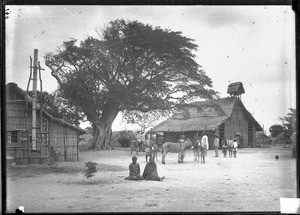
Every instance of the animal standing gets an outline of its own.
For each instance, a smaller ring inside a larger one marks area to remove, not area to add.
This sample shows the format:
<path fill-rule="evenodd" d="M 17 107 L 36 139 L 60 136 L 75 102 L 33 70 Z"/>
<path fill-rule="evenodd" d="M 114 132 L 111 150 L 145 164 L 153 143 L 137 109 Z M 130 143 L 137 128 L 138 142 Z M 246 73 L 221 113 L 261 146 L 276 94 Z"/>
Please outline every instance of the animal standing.
<path fill-rule="evenodd" d="M 186 139 L 185 141 L 181 143 L 177 142 L 165 142 L 162 146 L 162 164 L 165 164 L 165 158 L 168 152 L 174 153 L 178 153 L 178 163 L 183 163 L 183 158 L 184 160 L 185 153 L 187 149 L 191 149 L 191 148 L 193 145 L 192 141 L 190 139 Z"/>
<path fill-rule="evenodd" d="M 194 161 L 198 161 L 199 163 L 200 157 L 200 150 L 201 150 L 199 142 L 201 139 L 200 140 L 198 136 L 197 136 L 193 138 L 193 146 L 190 148 L 193 150 L 194 156 Z"/>

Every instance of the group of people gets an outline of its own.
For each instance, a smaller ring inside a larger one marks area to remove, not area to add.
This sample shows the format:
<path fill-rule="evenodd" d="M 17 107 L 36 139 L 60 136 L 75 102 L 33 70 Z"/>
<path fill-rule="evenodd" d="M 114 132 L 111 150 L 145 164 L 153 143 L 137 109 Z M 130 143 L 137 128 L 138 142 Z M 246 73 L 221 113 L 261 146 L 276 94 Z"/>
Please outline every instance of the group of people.
<path fill-rule="evenodd" d="M 238 147 L 238 143 L 237 138 L 234 138 L 230 137 L 227 141 L 225 137 L 222 141 L 222 152 L 224 157 L 227 157 L 227 153 L 228 151 L 228 156 L 230 157 L 234 156 L 236 159 Z M 217 150 L 216 148 L 216 144 L 215 146 L 215 150 Z"/>
<path fill-rule="evenodd" d="M 221 143 L 222 148 L 222 152 L 225 158 L 226 156 L 227 158 L 227 150 L 228 152 L 228 156 L 230 157 L 234 156 L 236 159 L 238 147 L 238 142 L 237 138 L 233 138 L 231 137 L 227 140 L 225 136 L 224 139 L 216 135 L 215 138 L 214 143 L 215 157 L 219 157 L 219 155 L 218 151 Z M 201 139 L 196 133 L 196 139 L 198 146 L 198 147 L 200 150 L 201 162 L 204 163 L 205 163 L 205 158 L 207 154 L 207 150 L 209 149 L 209 145 L 208 138 L 206 132 L 204 132 L 204 134 Z"/>
<path fill-rule="evenodd" d="M 150 162 L 147 163 L 145 167 L 142 175 L 140 175 L 141 171 L 140 170 L 140 166 L 137 162 L 137 157 L 135 156 L 133 157 L 132 158 L 132 162 L 129 166 L 129 176 L 124 179 L 129 180 L 146 180 L 159 181 L 163 181 L 165 177 L 159 177 L 157 170 L 157 166 L 155 162 L 153 157 L 150 157 Z"/>

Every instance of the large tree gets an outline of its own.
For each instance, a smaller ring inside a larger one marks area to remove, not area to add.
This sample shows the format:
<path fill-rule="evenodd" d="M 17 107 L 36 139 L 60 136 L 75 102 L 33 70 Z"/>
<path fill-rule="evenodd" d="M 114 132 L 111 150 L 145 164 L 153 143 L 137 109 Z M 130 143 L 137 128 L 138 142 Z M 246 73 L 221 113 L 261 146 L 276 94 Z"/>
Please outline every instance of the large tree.
<path fill-rule="evenodd" d="M 61 48 L 55 53 L 48 53 L 45 57 L 45 62 L 58 82 L 63 96 L 81 109 L 86 115 L 88 120 L 92 123 L 94 138 L 90 148 L 108 148 L 111 135 L 111 126 L 118 113 L 123 110 L 146 112 L 153 110 L 170 110 L 186 103 L 196 98 L 210 99 L 215 95 L 211 80 L 196 61 L 194 51 L 198 50 L 197 46 L 192 39 L 182 36 L 182 32 L 176 32 L 136 21 L 118 20 L 110 22 L 98 32 L 99 38 L 89 37 L 79 43 L 74 39 L 64 42 Z"/>

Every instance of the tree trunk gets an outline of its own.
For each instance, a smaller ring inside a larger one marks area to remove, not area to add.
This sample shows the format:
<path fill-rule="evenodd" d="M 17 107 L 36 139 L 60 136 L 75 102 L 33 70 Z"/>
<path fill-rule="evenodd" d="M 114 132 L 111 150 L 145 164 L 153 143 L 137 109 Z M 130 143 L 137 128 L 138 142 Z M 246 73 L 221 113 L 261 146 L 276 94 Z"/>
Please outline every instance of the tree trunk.
<path fill-rule="evenodd" d="M 89 149 L 109 149 L 111 148 L 110 141 L 111 143 L 112 130 L 111 128 L 112 124 L 116 117 L 118 113 L 118 109 L 113 107 L 112 105 L 107 105 L 107 107 L 103 110 L 101 119 L 95 119 L 91 120 L 93 128 L 93 137 L 90 147 L 89 145 Z"/>

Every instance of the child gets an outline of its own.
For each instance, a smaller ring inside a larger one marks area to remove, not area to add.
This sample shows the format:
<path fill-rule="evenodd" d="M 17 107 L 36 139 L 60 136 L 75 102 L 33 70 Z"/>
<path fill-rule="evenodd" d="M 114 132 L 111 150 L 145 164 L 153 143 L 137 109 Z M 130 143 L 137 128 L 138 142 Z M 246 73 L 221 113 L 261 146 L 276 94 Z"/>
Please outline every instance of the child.
<path fill-rule="evenodd" d="M 225 158 L 226 156 L 227 158 L 227 142 L 225 136 L 223 141 L 222 148 L 222 152 Z"/>
<path fill-rule="evenodd" d="M 228 147 L 229 157 L 232 157 L 233 147 L 233 141 L 231 136 L 228 142 Z"/>
<path fill-rule="evenodd" d="M 132 158 L 132 162 L 129 166 L 129 176 L 124 179 L 129 180 L 142 180 L 143 178 L 140 174 L 140 167 L 138 163 L 137 162 L 137 157 L 135 156 L 133 157 Z"/>

